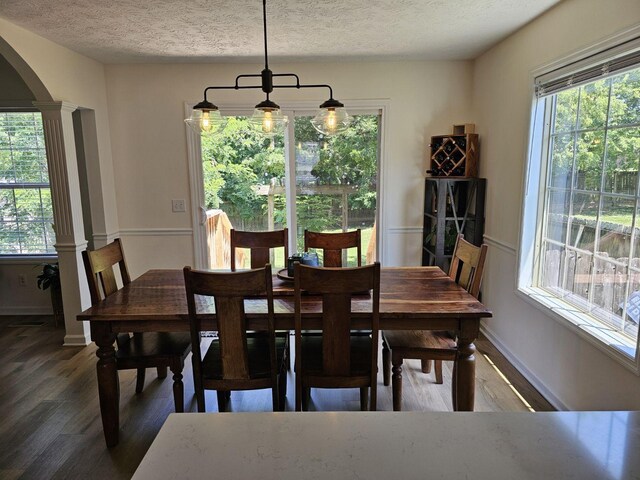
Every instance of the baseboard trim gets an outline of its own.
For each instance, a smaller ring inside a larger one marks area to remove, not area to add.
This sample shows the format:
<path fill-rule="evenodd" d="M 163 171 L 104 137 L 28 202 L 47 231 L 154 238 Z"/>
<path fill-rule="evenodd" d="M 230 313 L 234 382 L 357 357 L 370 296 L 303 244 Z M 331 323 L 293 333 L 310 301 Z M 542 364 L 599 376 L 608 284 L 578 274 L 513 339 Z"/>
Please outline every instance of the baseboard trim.
<path fill-rule="evenodd" d="M 558 411 L 567 411 L 570 409 L 544 385 L 509 349 L 495 334 L 484 325 L 481 325 L 481 331 L 487 338 L 497 349 L 525 378 L 528 382 L 532 384 L 545 399 Z"/>
<path fill-rule="evenodd" d="M 89 336 L 81 335 L 65 335 L 64 339 L 63 346 L 70 346 L 75 347 L 79 346 L 83 347 L 89 345 L 91 342 Z"/>
<path fill-rule="evenodd" d="M 50 306 L 37 307 L 29 306 L 11 306 L 7 307 L 0 307 L 0 315 L 15 316 L 38 315 L 53 315 L 53 312 Z"/>
<path fill-rule="evenodd" d="M 44 263 L 52 263 L 57 262 L 58 259 L 57 254 L 49 254 L 38 256 L 36 255 L 32 256 L 8 255 L 4 256 L 0 256 L 0 265 L 31 265 L 36 266 L 40 265 Z"/>

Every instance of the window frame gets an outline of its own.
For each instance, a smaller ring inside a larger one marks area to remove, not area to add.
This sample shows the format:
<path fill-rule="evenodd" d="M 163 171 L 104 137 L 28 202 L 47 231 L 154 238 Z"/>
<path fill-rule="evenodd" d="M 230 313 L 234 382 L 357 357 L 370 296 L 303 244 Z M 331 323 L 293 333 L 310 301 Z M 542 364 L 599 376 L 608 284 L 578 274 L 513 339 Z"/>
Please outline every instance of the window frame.
<path fill-rule="evenodd" d="M 0 264 L 10 265 L 15 264 L 28 264 L 37 261 L 55 261 L 58 257 L 55 247 L 56 239 L 53 231 L 53 242 L 51 246 L 54 250 L 49 252 L 37 253 L 27 252 L 29 253 L 0 253 Z M 48 183 L 20 182 L 16 182 L 13 184 L 9 182 L 0 182 L 1 185 L 0 190 L 20 190 L 35 189 L 39 190 L 48 188 L 50 193 L 51 201 L 50 209 L 53 209 L 53 197 L 51 181 L 48 170 L 48 162 L 45 144 L 44 134 L 43 132 L 42 143 L 42 148 L 45 158 L 45 164 L 47 171 Z M 42 115 L 39 110 L 30 108 L 22 108 L 18 109 L 11 108 L 7 109 L 0 109 L 0 114 L 38 114 L 42 122 Z M 52 214 L 51 223 L 55 222 Z M 42 197 L 40 201 L 42 203 Z"/>
<path fill-rule="evenodd" d="M 380 114 L 378 173 L 377 183 L 378 187 L 376 214 L 377 229 L 376 244 L 378 259 L 382 264 L 385 258 L 384 230 L 384 191 L 387 181 L 387 158 L 389 158 L 387 136 L 390 106 L 390 99 L 370 99 L 353 100 L 345 99 L 350 114 Z M 204 233 L 204 222 L 206 218 L 206 210 L 201 206 L 205 204 L 204 196 L 201 147 L 200 136 L 194 133 L 185 122 L 189 173 L 189 182 L 191 194 L 193 234 L 195 265 L 199 268 L 207 268 L 206 237 Z M 301 101 L 279 102 L 284 115 L 292 116 L 296 115 L 315 114 L 319 101 Z M 295 178 L 289 172 L 295 165 L 295 145 L 287 140 L 293 131 L 289 126 L 285 130 L 285 160 L 287 176 L 287 189 L 295 191 Z M 219 102 L 219 107 L 224 115 L 251 116 L 254 108 L 245 103 L 239 104 Z M 294 229 L 289 225 L 290 234 L 289 245 L 290 253 L 295 251 Z M 184 101 L 185 118 L 189 116 L 196 102 Z M 295 218 L 288 207 L 287 213 L 288 219 Z"/>
<path fill-rule="evenodd" d="M 578 312 L 575 306 L 554 295 L 546 289 L 536 286 L 539 279 L 544 226 L 544 205 L 547 195 L 547 181 L 551 126 L 553 108 L 544 108 L 545 103 L 551 102 L 553 95 L 541 98 L 536 97 L 536 80 L 543 76 L 550 77 L 555 72 L 566 72 L 574 66 L 580 72 L 579 66 L 587 64 L 594 58 L 602 59 L 609 52 L 617 56 L 637 50 L 640 43 L 640 26 L 636 26 L 605 39 L 591 46 L 532 70 L 529 76 L 530 111 L 523 180 L 521 216 L 515 291 L 517 296 L 569 329 L 619 363 L 640 376 L 640 333 L 634 343 L 624 336 L 587 313 Z M 631 356 L 628 349 L 635 350 Z"/>

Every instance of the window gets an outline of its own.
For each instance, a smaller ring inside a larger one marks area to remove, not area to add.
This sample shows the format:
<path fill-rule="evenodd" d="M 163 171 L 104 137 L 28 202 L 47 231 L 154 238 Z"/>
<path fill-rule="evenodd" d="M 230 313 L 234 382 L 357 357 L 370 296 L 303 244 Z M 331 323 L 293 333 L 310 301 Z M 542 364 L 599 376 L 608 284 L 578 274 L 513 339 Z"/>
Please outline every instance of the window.
<path fill-rule="evenodd" d="M 521 247 L 520 289 L 576 325 L 581 331 L 586 332 L 626 357 L 635 358 L 640 315 L 640 55 L 637 51 L 608 58 L 601 56 L 567 67 L 570 71 L 560 69 L 537 79 L 537 99 L 534 106 L 529 167 Z"/>
<path fill-rule="evenodd" d="M 54 254 L 55 238 L 52 225 L 53 215 L 41 114 L 34 112 L 0 112 L 0 255 L 33 255 Z"/>
<path fill-rule="evenodd" d="M 367 263 L 367 252 L 375 241 L 374 227 L 376 218 L 380 115 L 376 113 L 354 114 L 352 124 L 348 130 L 340 135 L 326 138 L 311 126 L 312 116 L 302 115 L 294 117 L 295 161 L 295 175 L 296 193 L 295 204 L 297 233 L 296 238 L 297 250 L 302 252 L 304 244 L 304 230 L 323 232 L 337 232 L 361 229 L 362 265 Z M 357 251 L 350 249 L 344 253 L 343 266 L 357 266 Z"/>

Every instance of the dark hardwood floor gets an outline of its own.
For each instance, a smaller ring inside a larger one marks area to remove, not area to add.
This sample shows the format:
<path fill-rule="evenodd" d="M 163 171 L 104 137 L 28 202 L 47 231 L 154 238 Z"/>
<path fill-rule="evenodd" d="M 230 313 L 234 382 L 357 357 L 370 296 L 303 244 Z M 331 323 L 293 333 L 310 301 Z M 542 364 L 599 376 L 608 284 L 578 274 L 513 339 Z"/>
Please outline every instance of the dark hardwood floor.
<path fill-rule="evenodd" d="M 0 446 L 0 479 L 28 479 L 109 479 L 130 478 L 168 415 L 173 409 L 171 376 L 164 380 L 158 380 L 154 371 L 148 370 L 145 390 L 139 395 L 135 395 L 135 371 L 120 371 L 120 444 L 112 449 L 106 449 L 100 420 L 95 369 L 95 345 L 84 347 L 61 347 L 65 329 L 54 327 L 52 319 L 45 317 L 0 317 L 0 386 Z M 510 383 L 535 410 L 553 410 L 552 406 L 509 364 L 486 339 L 478 339 L 476 402 L 476 411 L 526 411 L 530 410 L 512 389 Z M 433 375 L 421 374 L 419 362 L 410 361 L 405 364 L 403 383 L 403 410 L 450 411 L 450 365 L 445 364 L 445 385 L 435 385 Z M 331 391 L 313 390 L 310 408 L 320 410 L 359 410 L 359 395 L 357 390 Z M 271 411 L 271 395 L 267 390 L 254 392 L 236 392 L 232 394 L 231 407 L 232 411 Z M 196 412 L 190 361 L 185 368 L 185 410 Z M 391 410 L 391 387 L 383 387 L 380 374 L 378 387 L 378 410 Z M 294 379 L 290 373 L 286 410 L 294 410 Z M 217 412 L 217 404 L 215 392 L 206 392 L 207 412 Z M 506 382 L 486 358 L 484 354 L 506 375 Z M 45 320 L 44 326 L 29 326 L 24 323 L 37 323 Z"/>

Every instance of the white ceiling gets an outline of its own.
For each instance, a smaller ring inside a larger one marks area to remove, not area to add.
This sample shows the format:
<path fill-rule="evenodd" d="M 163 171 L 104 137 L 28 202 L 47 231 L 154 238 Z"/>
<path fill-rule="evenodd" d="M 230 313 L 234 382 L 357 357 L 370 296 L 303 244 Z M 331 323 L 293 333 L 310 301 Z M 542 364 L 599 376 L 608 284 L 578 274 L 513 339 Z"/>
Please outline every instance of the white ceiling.
<path fill-rule="evenodd" d="M 284 61 L 354 59 L 471 59 L 562 0 L 267 0 L 269 56 Z M 0 16 L 61 45 L 105 63 L 254 61 L 263 57 L 262 22 L 262 1 L 256 0 L 0 0 Z"/>

